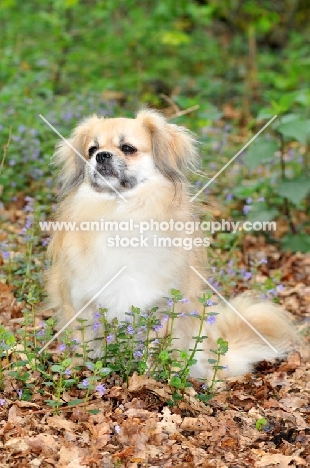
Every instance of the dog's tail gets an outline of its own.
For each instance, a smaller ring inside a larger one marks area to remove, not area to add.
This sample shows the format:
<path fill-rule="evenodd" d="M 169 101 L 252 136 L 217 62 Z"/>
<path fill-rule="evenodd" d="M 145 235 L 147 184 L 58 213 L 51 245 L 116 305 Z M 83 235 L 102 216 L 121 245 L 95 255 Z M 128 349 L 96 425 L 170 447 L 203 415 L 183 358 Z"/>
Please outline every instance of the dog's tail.
<path fill-rule="evenodd" d="M 288 313 L 279 306 L 271 302 L 258 299 L 244 295 L 240 295 L 230 301 L 232 307 L 222 304 L 216 307 L 218 313 L 215 323 L 209 328 L 213 328 L 212 333 L 213 340 L 216 339 L 215 335 L 222 338 L 228 342 L 228 352 L 222 358 L 220 364 L 227 366 L 227 371 L 222 373 L 221 376 L 235 376 L 244 374 L 251 371 L 255 363 L 264 360 L 270 360 L 276 358 L 283 358 L 289 350 L 293 342 L 297 342 L 297 333 L 290 317 Z"/>

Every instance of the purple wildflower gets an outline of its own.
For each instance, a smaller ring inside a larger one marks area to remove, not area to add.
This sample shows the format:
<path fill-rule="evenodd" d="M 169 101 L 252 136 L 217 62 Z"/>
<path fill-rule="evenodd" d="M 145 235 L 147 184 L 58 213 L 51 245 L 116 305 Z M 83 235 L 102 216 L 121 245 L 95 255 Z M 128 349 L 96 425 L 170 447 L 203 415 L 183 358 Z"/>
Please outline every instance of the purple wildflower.
<path fill-rule="evenodd" d="M 139 350 L 135 350 L 133 354 L 134 357 L 137 358 L 142 357 L 143 355 L 143 353 Z"/>
<path fill-rule="evenodd" d="M 82 384 L 83 387 L 87 388 L 89 385 L 89 380 L 88 379 L 84 379 L 81 384 Z"/>
<path fill-rule="evenodd" d="M 100 323 L 99 322 L 95 322 L 93 326 L 93 330 L 95 331 L 98 330 L 99 326 L 100 328 Z"/>
<path fill-rule="evenodd" d="M 253 197 L 249 197 L 246 199 L 246 203 L 249 204 L 251 204 L 253 199 L 251 198 Z"/>
<path fill-rule="evenodd" d="M 66 347 L 66 346 L 63 342 L 60 346 L 59 344 L 58 351 L 62 353 L 63 352 L 65 351 Z"/>
<path fill-rule="evenodd" d="M 247 215 L 248 214 L 250 210 L 250 206 L 246 205 L 244 205 L 243 210 L 244 215 Z"/>
<path fill-rule="evenodd" d="M 189 304 L 189 300 L 187 298 L 183 298 L 178 302 Z"/>
<path fill-rule="evenodd" d="M 41 241 L 42 246 L 45 247 L 49 244 L 50 240 L 50 237 L 46 238 L 43 238 Z"/>
<path fill-rule="evenodd" d="M 163 318 L 164 322 L 165 321 L 169 320 L 169 316 L 168 315 L 164 315 Z"/>
<path fill-rule="evenodd" d="M 251 279 L 252 275 L 252 273 L 248 271 L 246 273 L 245 271 L 244 278 L 246 281 L 247 281 Z"/>
<path fill-rule="evenodd" d="M 99 394 L 100 392 L 101 397 L 102 396 L 104 395 L 106 391 L 106 387 L 102 384 L 100 384 L 96 386 L 95 389 Z"/>
<path fill-rule="evenodd" d="M 96 312 L 94 315 L 94 318 L 98 319 L 99 317 L 100 319 L 100 312 Z"/>
<path fill-rule="evenodd" d="M 71 371 L 68 367 L 64 372 L 65 375 L 70 376 L 71 375 Z"/>
<path fill-rule="evenodd" d="M 267 262 L 268 264 L 267 259 L 264 258 L 259 261 L 259 265 L 263 264 L 267 264 Z"/>
<path fill-rule="evenodd" d="M 206 318 L 206 322 L 210 325 L 214 324 L 216 320 L 216 317 L 214 315 L 210 315 Z"/>
<path fill-rule="evenodd" d="M 164 327 L 163 326 L 161 322 L 160 322 L 154 326 L 153 329 L 157 332 L 159 332 L 160 329 Z"/>
<path fill-rule="evenodd" d="M 107 336 L 106 339 L 107 343 L 111 343 L 112 342 L 114 338 L 113 334 L 111 334 Z"/>
<path fill-rule="evenodd" d="M 173 306 L 174 302 L 172 298 L 170 298 L 169 300 L 168 298 L 167 305 L 169 306 Z"/>
<path fill-rule="evenodd" d="M 205 306 L 209 307 L 215 305 L 215 304 L 212 300 L 208 299 L 207 298 L 205 305 Z"/>
<path fill-rule="evenodd" d="M 10 257 L 10 253 L 8 252 L 1 252 L 4 260 L 8 259 Z"/>
<path fill-rule="evenodd" d="M 191 314 L 189 315 L 194 316 L 198 316 L 199 315 L 197 311 L 198 310 L 195 310 L 189 313 Z"/>
<path fill-rule="evenodd" d="M 129 333 L 130 335 L 134 334 L 134 330 L 132 326 L 130 324 L 127 328 L 128 335 Z"/>
<path fill-rule="evenodd" d="M 6 404 L 6 400 L 4 399 L 0 399 L 0 406 L 4 406 Z"/>

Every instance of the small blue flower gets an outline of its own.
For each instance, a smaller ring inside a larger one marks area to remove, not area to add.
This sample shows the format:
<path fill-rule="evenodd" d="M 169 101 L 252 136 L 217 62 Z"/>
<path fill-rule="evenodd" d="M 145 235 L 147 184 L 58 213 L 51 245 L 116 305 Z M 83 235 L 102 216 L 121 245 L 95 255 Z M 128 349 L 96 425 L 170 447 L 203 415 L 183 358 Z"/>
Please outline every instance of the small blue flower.
<path fill-rule="evenodd" d="M 168 298 L 167 305 L 169 306 L 173 306 L 174 302 L 172 298 L 170 298 L 169 300 Z"/>
<path fill-rule="evenodd" d="M 233 194 L 232 193 L 228 193 L 226 196 L 226 200 L 228 201 L 232 200 L 233 196 Z"/>
<path fill-rule="evenodd" d="M 6 404 L 6 400 L 4 399 L 0 399 L 0 406 L 4 406 Z"/>
<path fill-rule="evenodd" d="M 111 343 L 113 341 L 114 337 L 114 336 L 115 335 L 111 334 L 107 336 L 106 339 L 107 343 Z"/>
<path fill-rule="evenodd" d="M 205 306 L 209 307 L 215 305 L 215 304 L 212 300 L 208 299 L 207 298 L 205 305 Z"/>
<path fill-rule="evenodd" d="M 64 343 L 60 345 L 59 344 L 58 351 L 62 353 L 63 352 L 65 351 L 66 347 L 66 346 Z"/>
<path fill-rule="evenodd" d="M 228 371 L 229 369 L 228 365 L 224 365 L 223 368 L 223 369 Z"/>
<path fill-rule="evenodd" d="M 280 292 L 284 290 L 284 286 L 281 284 L 276 287 L 277 292 Z"/>
<path fill-rule="evenodd" d="M 168 315 L 164 315 L 163 318 L 164 322 L 165 321 L 169 320 L 169 316 Z"/>
<path fill-rule="evenodd" d="M 70 376 L 71 374 L 71 370 L 68 368 L 67 368 L 64 373 L 65 375 Z"/>
<path fill-rule="evenodd" d="M 178 302 L 189 304 L 189 300 L 187 298 L 183 298 Z"/>
<path fill-rule="evenodd" d="M 102 384 L 100 384 L 96 386 L 95 389 L 96 391 L 100 393 L 101 397 L 102 396 L 104 395 L 106 391 L 106 387 Z"/>
<path fill-rule="evenodd" d="M 206 322 L 210 325 L 214 324 L 216 320 L 216 317 L 213 315 L 211 315 L 206 318 Z"/>
<path fill-rule="evenodd" d="M 49 244 L 50 240 L 49 236 L 48 238 L 43 238 L 41 241 L 42 246 L 45 247 Z"/>
<path fill-rule="evenodd" d="M 18 388 L 17 393 L 19 398 L 21 398 L 23 393 L 23 391 L 19 389 Z"/>
<path fill-rule="evenodd" d="M 100 328 L 100 323 L 99 322 L 95 322 L 93 325 L 93 329 L 94 331 L 98 330 L 99 326 Z"/>
<path fill-rule="evenodd" d="M 202 387 L 203 390 L 205 390 L 209 387 L 205 384 L 203 384 Z"/>
<path fill-rule="evenodd" d="M 132 326 L 130 324 L 127 328 L 128 335 L 129 333 L 130 335 L 134 334 L 134 330 Z"/>
<path fill-rule="evenodd" d="M 251 204 L 253 199 L 251 198 L 253 197 L 249 197 L 246 199 L 246 203 L 249 204 Z"/>
<path fill-rule="evenodd" d="M 194 316 L 198 316 L 199 315 L 197 311 L 198 310 L 195 310 L 189 313 L 191 314 L 189 315 Z"/>
<path fill-rule="evenodd" d="M 84 379 L 81 384 L 82 384 L 83 387 L 87 388 L 89 385 L 90 384 L 88 379 Z"/>
<path fill-rule="evenodd" d="M 4 260 L 6 260 L 10 257 L 10 253 L 8 252 L 1 252 Z"/>
<path fill-rule="evenodd" d="M 137 358 L 142 357 L 143 355 L 143 353 L 139 350 L 135 350 L 133 354 L 134 357 Z"/>
<path fill-rule="evenodd" d="M 244 205 L 243 210 L 244 215 L 247 215 L 248 214 L 250 210 L 250 206 L 246 205 Z"/>
<path fill-rule="evenodd" d="M 98 319 L 99 317 L 100 319 L 100 312 L 96 312 L 94 315 L 94 318 Z"/>
<path fill-rule="evenodd" d="M 157 332 L 159 332 L 160 329 L 164 327 L 163 326 L 161 322 L 160 322 L 154 326 L 153 329 Z"/>
<path fill-rule="evenodd" d="M 263 197 L 259 197 L 257 201 L 260 202 L 264 202 L 265 200 L 265 198 Z"/>
<path fill-rule="evenodd" d="M 152 342 L 152 344 L 160 344 L 160 340 L 158 339 L 154 339 Z"/>
<path fill-rule="evenodd" d="M 267 259 L 264 258 L 259 261 L 259 265 L 263 264 L 267 264 L 267 262 L 268 264 Z"/>
<path fill-rule="evenodd" d="M 247 271 L 244 275 L 244 279 L 247 281 L 251 279 L 252 275 L 252 273 L 248 271 L 248 273 Z"/>

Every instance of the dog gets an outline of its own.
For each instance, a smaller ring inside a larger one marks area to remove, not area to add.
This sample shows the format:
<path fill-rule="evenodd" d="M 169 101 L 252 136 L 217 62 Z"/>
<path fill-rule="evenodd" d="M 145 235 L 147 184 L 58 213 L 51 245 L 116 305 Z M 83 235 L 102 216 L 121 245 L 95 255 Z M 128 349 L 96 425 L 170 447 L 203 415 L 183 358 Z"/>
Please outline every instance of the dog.
<path fill-rule="evenodd" d="M 200 306 L 197 300 L 206 286 L 196 272 L 207 278 L 204 242 L 194 242 L 196 233 L 191 234 L 193 248 L 183 248 L 188 234 L 174 230 L 170 220 L 175 226 L 197 221 L 195 204 L 190 202 L 191 192 L 186 173 L 199 162 L 198 141 L 190 131 L 183 127 L 168 122 L 162 114 L 150 109 L 143 109 L 133 118 L 105 118 L 94 115 L 83 120 L 75 129 L 67 142 L 61 141 L 54 155 L 55 164 L 60 168 L 60 200 L 56 214 L 56 221 L 74 223 L 78 226 L 103 220 L 116 223 L 132 223 L 133 229 L 125 231 L 129 244 L 124 247 L 112 244 L 120 233 L 116 228 L 109 231 L 76 229 L 54 231 L 48 250 L 51 266 L 47 277 L 48 305 L 56 311 L 59 330 L 83 308 L 79 317 L 93 323 L 98 304 L 108 309 L 108 319 L 124 320 L 133 305 L 146 312 L 156 306 L 165 311 L 171 288 L 179 289 L 187 300 L 180 305 L 182 312 L 188 312 L 188 317 L 175 320 L 174 336 L 178 339 L 178 349 L 191 349 L 200 322 L 189 313 Z M 242 294 L 229 302 L 239 314 L 223 303 L 209 309 L 217 314 L 214 325 L 207 326 L 203 334 L 210 337 L 203 344 L 205 351 L 197 353 L 197 362 L 191 369 L 191 377 L 206 379 L 212 371 L 208 360 L 218 337 L 228 341 L 229 349 L 220 362 L 227 369 L 222 371 L 224 376 L 234 376 L 248 373 L 258 361 L 285 356 L 294 336 L 289 314 L 273 303 Z M 139 238 L 139 224 L 151 222 L 164 223 L 165 231 L 148 231 L 146 235 L 147 245 L 133 245 Z M 95 331 L 90 326 L 86 331 L 86 339 L 93 340 L 100 335 L 100 330 Z M 156 240 L 164 238 L 173 241 L 157 247 L 151 242 L 156 235 Z M 100 341 L 93 341 L 93 356 L 100 357 Z M 271 347 L 250 327 L 249 323 L 270 343 Z M 176 233 L 179 241 L 174 243 Z"/>

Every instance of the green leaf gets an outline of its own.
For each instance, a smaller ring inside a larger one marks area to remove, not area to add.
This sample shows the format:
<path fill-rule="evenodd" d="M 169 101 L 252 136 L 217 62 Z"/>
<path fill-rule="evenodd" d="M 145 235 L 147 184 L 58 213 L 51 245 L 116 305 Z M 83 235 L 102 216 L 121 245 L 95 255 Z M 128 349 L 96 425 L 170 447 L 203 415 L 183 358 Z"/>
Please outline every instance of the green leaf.
<path fill-rule="evenodd" d="M 253 170 L 260 165 L 264 163 L 273 159 L 276 152 L 278 148 L 277 142 L 274 140 L 259 140 L 261 141 L 256 141 L 251 144 L 249 148 L 245 157 L 245 163 L 250 170 Z"/>
<path fill-rule="evenodd" d="M 300 234 L 295 235 L 291 234 L 288 234 L 281 239 L 282 248 L 287 251 L 298 252 L 305 253 L 310 252 L 310 239 L 307 233 L 302 233 Z"/>
<path fill-rule="evenodd" d="M 257 116 L 257 120 L 263 120 L 272 118 L 275 114 L 274 110 L 271 108 L 262 108 L 259 112 Z"/>
<path fill-rule="evenodd" d="M 68 406 L 73 406 L 81 403 L 85 400 L 81 399 L 74 399 L 76 400 L 72 400 L 68 402 Z"/>
<path fill-rule="evenodd" d="M 277 126 L 277 130 L 284 136 L 290 139 L 293 139 L 298 141 L 304 145 L 306 145 L 308 140 L 309 132 L 309 128 L 308 123 L 306 119 L 298 115 L 292 114 L 288 114 L 282 118 L 282 122 Z"/>
<path fill-rule="evenodd" d="M 63 367 L 59 365 L 53 365 L 52 367 L 51 365 L 51 370 L 54 372 L 58 373 L 63 371 Z"/>
<path fill-rule="evenodd" d="M 257 420 L 255 425 L 257 430 L 260 431 L 262 430 L 264 426 L 268 424 L 268 422 L 265 418 L 261 418 Z"/>
<path fill-rule="evenodd" d="M 303 174 L 302 174 L 292 179 L 288 179 L 281 182 L 278 186 L 276 190 L 278 194 L 286 198 L 294 204 L 298 206 L 310 191 L 310 179 Z"/>
<path fill-rule="evenodd" d="M 269 222 L 273 220 L 279 212 L 278 209 L 274 208 L 268 208 L 267 204 L 262 203 L 258 203 L 257 205 L 252 204 L 251 208 L 252 208 L 248 216 L 248 220 L 252 223 L 256 222 Z"/>
<path fill-rule="evenodd" d="M 101 411 L 98 409 L 94 409 L 90 410 L 87 410 L 88 413 L 93 414 L 95 415 L 99 413 Z"/>
<path fill-rule="evenodd" d="M 182 382 L 180 378 L 181 377 L 173 376 L 170 380 L 170 385 L 176 388 L 180 388 L 183 387 Z"/>

